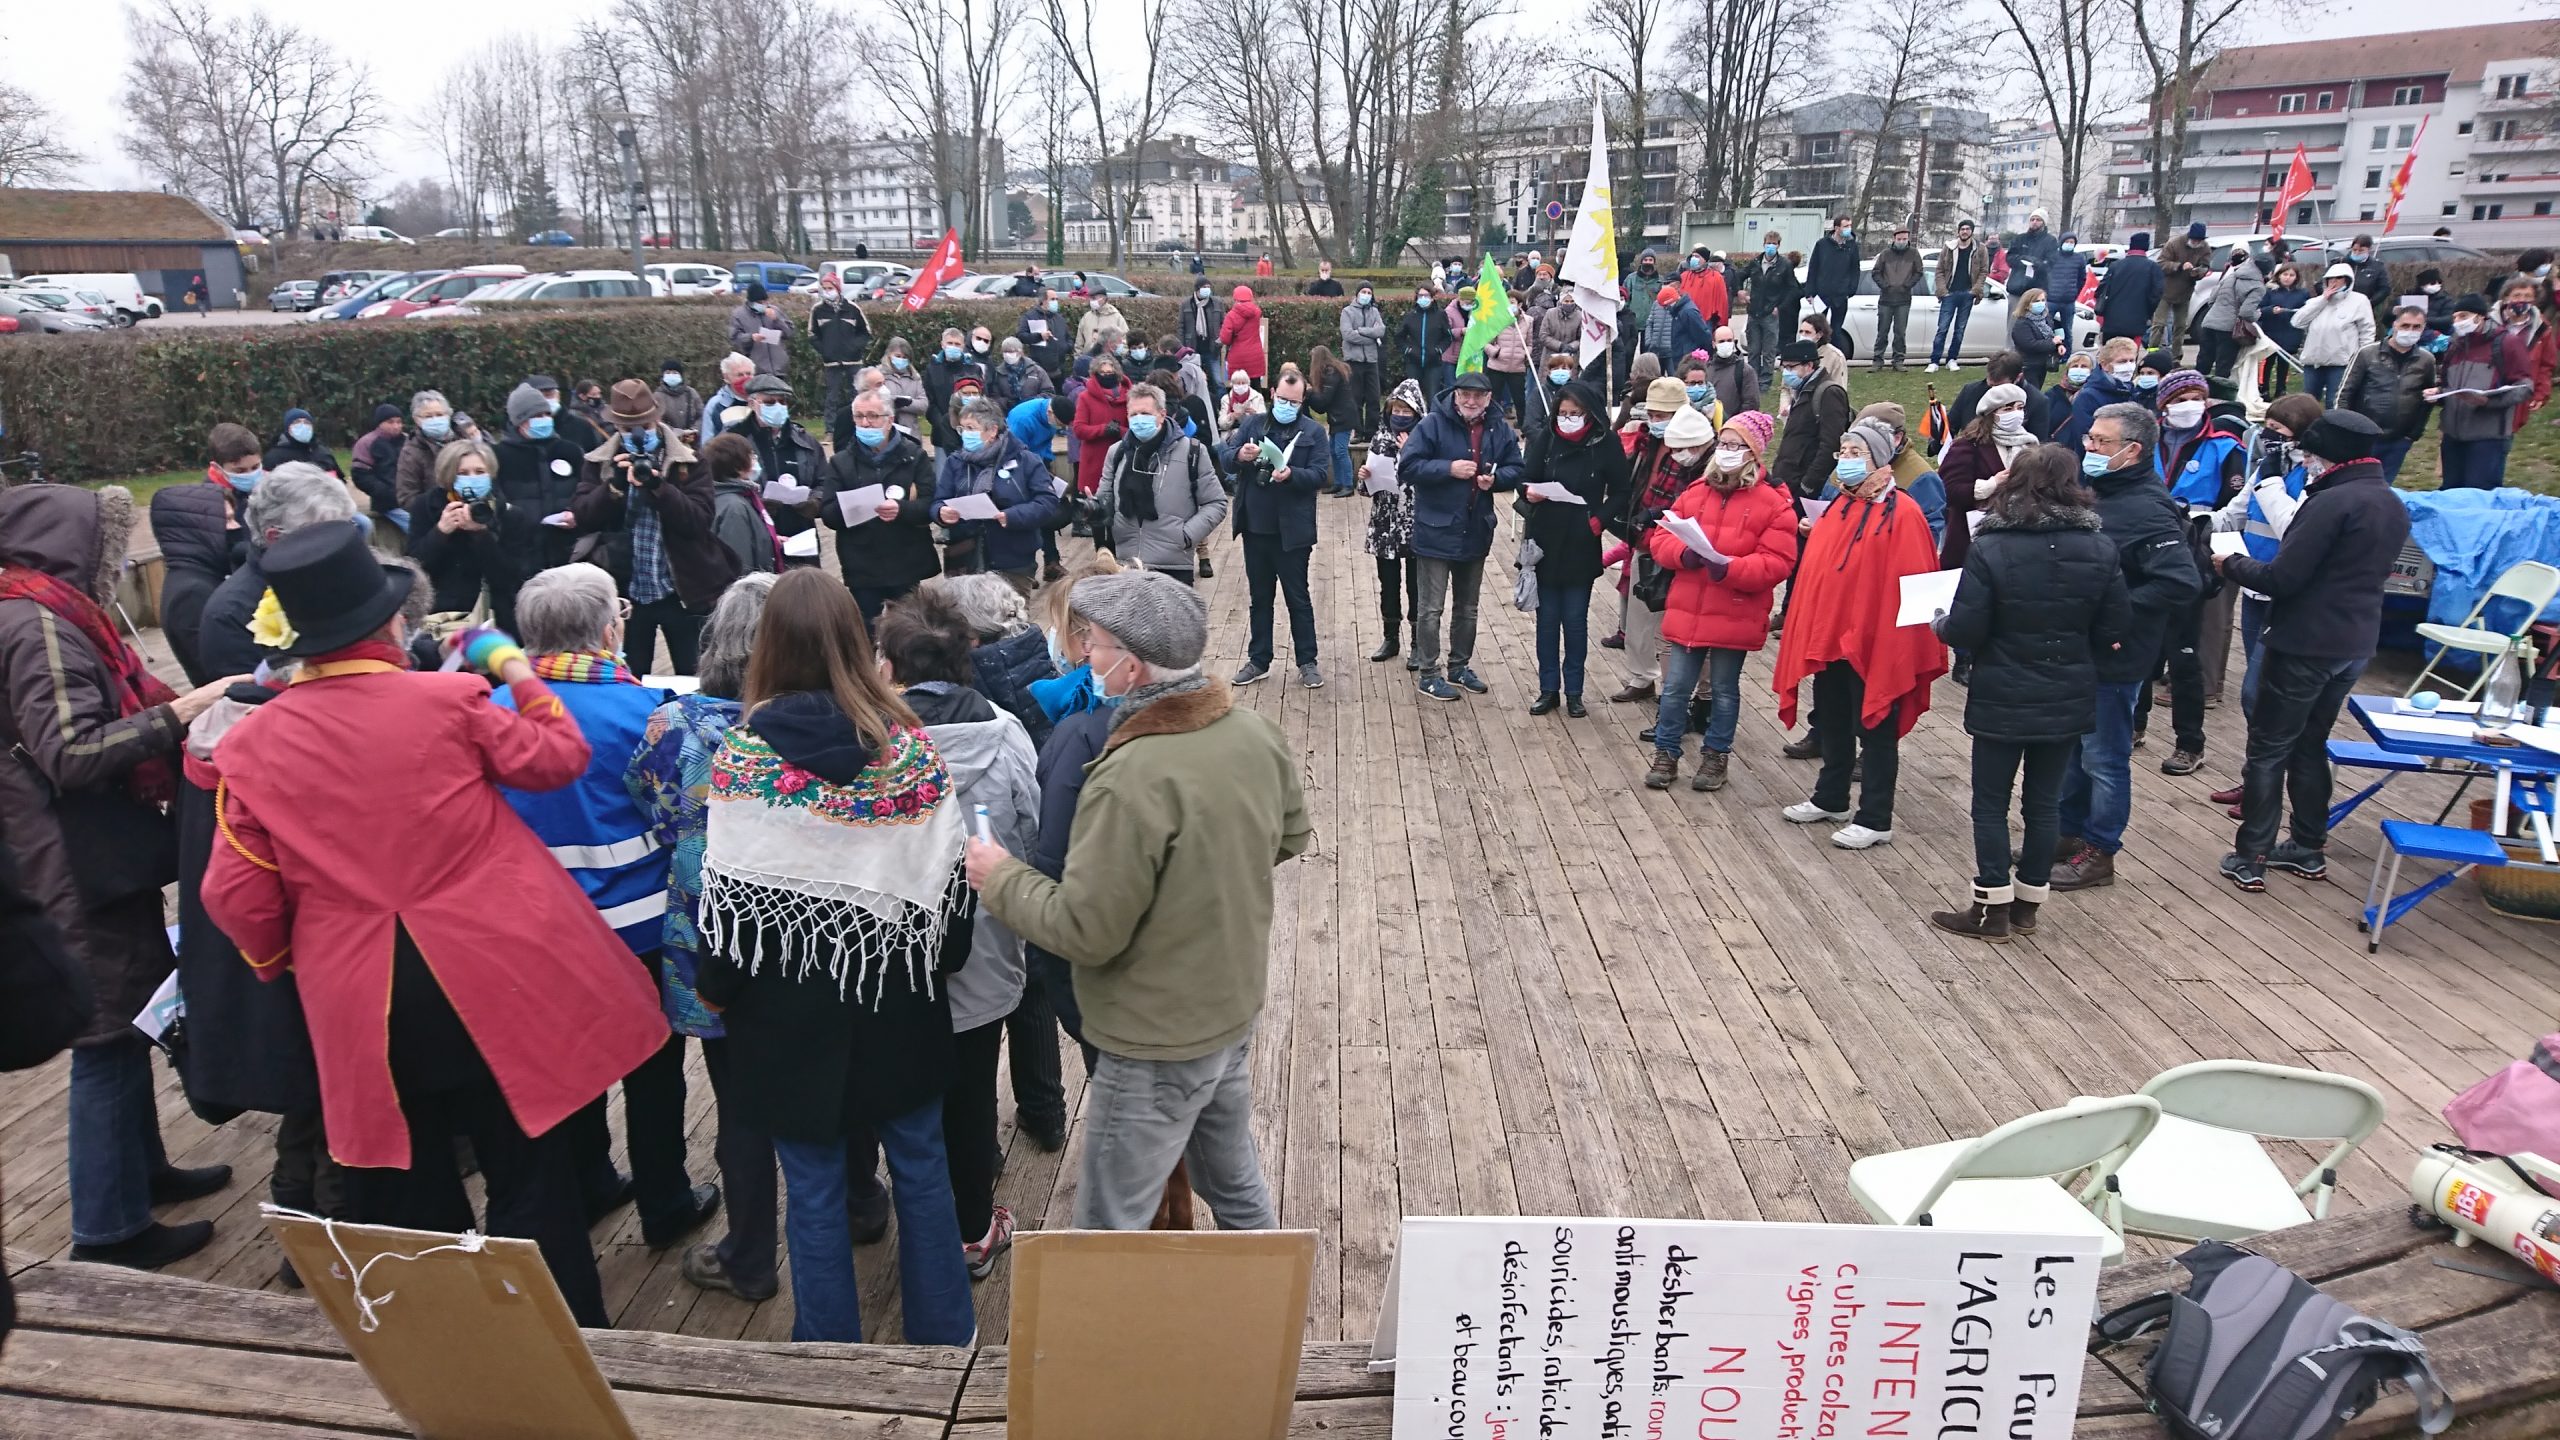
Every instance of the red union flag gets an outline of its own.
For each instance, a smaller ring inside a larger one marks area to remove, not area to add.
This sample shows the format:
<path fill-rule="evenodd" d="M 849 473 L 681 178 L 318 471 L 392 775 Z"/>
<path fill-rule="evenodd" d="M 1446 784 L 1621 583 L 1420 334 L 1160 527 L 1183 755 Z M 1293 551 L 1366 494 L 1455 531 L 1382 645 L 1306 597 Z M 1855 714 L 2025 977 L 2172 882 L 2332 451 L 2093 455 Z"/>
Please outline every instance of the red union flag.
<path fill-rule="evenodd" d="M 963 272 L 960 254 L 960 244 L 955 227 L 949 229 L 930 257 L 919 268 L 902 301 L 904 308 L 910 312 L 921 310 L 931 299 L 941 284 L 958 278 Z"/>
<path fill-rule="evenodd" d="M 2299 143 L 2277 198 L 2270 228 L 2270 239 L 2282 239 L 2286 218 L 2294 206 L 2306 199 L 2314 187 L 2314 180 L 2304 147 Z"/>
<path fill-rule="evenodd" d="M 2382 233 L 2387 236 L 2394 228 L 2412 176 L 2415 161 L 2422 145 L 2428 117 L 2422 117 L 2403 161 L 2390 183 L 2383 215 Z"/>

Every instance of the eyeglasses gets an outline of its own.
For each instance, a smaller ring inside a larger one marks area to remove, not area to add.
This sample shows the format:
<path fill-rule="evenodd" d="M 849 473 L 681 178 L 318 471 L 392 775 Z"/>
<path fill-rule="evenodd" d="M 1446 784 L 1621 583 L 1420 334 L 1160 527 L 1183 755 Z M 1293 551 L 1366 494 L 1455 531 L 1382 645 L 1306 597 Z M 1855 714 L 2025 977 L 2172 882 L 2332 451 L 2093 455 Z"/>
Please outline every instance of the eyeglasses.
<path fill-rule="evenodd" d="M 626 621 L 630 618 L 633 612 L 633 602 L 626 597 L 617 597 L 617 618 Z"/>

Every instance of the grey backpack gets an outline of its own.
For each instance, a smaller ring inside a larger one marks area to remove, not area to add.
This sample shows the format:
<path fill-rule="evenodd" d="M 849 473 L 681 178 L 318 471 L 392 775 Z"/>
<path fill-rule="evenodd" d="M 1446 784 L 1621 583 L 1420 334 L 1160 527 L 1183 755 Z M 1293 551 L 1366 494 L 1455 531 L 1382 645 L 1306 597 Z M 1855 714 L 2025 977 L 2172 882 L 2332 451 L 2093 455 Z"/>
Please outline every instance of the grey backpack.
<path fill-rule="evenodd" d="M 2356 1312 L 2265 1257 L 2210 1239 L 2177 1258 L 2193 1277 L 2185 1293 L 2162 1292 L 2098 1317 L 2093 1349 L 2123 1342 L 2166 1321 L 2167 1331 L 2145 1365 L 2151 1408 L 2180 1440 L 2325 1440 L 2375 1401 L 2385 1383 L 2397 1378 L 2416 1396 L 2421 1433 L 2439 1435 L 2453 1421 L 2451 1403 L 2416 1334 Z"/>

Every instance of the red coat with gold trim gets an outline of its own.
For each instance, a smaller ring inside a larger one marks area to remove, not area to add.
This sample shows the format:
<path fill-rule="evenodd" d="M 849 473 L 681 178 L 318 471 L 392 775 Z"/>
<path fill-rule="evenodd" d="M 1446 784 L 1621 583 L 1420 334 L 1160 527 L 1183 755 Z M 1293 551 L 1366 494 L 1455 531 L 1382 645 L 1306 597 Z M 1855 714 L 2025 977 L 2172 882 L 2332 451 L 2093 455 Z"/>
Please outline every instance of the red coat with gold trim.
<path fill-rule="evenodd" d="M 411 1143 L 389 1068 L 387 1023 L 396 928 L 405 926 L 528 1134 L 541 1135 L 649 1058 L 669 1034 L 648 977 L 571 878 L 504 800 L 499 785 L 546 791 L 576 781 L 589 762 L 589 746 L 556 697 L 534 678 L 514 686 L 515 711 L 488 704 L 489 684 L 469 675 L 409 673 L 377 660 L 306 665 L 304 679 L 242 721 L 217 749 L 219 830 L 203 888 L 204 907 L 251 963 L 272 978 L 292 968 L 311 1033 L 331 1154 L 347 1166 L 407 1168 Z"/>

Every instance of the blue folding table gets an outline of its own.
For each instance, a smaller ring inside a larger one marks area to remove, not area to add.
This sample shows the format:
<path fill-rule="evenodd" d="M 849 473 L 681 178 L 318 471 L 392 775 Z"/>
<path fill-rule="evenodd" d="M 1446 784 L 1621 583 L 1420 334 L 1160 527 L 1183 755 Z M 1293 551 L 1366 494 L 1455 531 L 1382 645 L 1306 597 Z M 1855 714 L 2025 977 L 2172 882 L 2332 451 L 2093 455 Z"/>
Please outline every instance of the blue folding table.
<path fill-rule="evenodd" d="M 2560 779 L 2560 725 L 2510 728 L 2509 734 L 2531 738 L 2505 744 L 2485 743 L 2474 721 L 2476 706 L 2418 708 L 2395 696 L 2353 696 L 2349 710 L 2372 738 L 2384 765 L 2395 759 L 2416 764 L 2390 767 L 2381 778 L 2333 811 L 2332 823 L 2376 793 L 2397 774 L 2420 767 L 2464 775 L 2464 784 L 2483 774 L 2494 778 L 2493 820 L 2487 833 L 2444 827 L 2405 821 L 2384 822 L 2385 853 L 2378 856 L 2362 924 L 2377 949 L 2383 929 L 2478 863 L 2560 869 L 2560 845 L 2555 845 L 2555 781 Z M 2386 892 L 2384 862 L 2390 860 L 2389 883 L 2396 886 L 2399 855 L 2445 860 L 2454 866 L 2404 895 Z M 2507 833 L 2511 815 L 2520 819 L 2525 839 L 2539 851 L 2540 865 L 2513 857 L 2495 839 Z"/>

